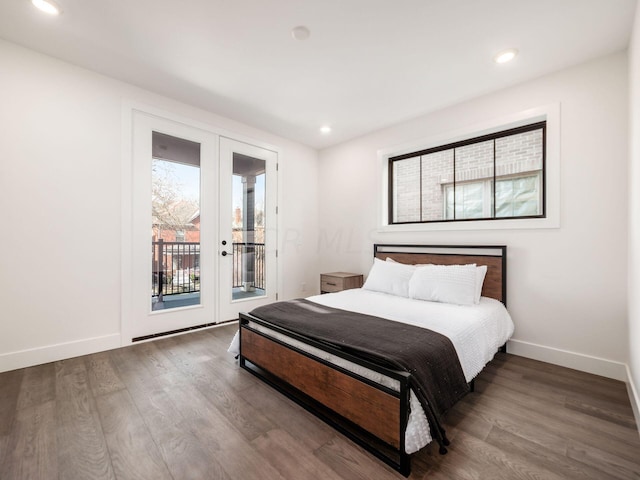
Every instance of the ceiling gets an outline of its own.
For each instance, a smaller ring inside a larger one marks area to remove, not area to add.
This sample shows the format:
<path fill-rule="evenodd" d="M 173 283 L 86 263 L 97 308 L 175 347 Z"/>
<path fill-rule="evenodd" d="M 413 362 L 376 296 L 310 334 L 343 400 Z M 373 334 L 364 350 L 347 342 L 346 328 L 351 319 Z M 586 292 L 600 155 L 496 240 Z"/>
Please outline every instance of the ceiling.
<path fill-rule="evenodd" d="M 627 49 L 637 0 L 181 0 L 56 0 L 63 10 L 62 16 L 50 17 L 34 9 L 29 0 L 1 0 L 0 5 L 0 37 L 16 43 L 319 149 L 324 148 L 432 111 L 604 55 Z M 510 47 L 518 48 L 520 54 L 512 63 L 497 65 L 492 58 L 497 52 Z M 290 31 L 301 24 L 312 32 L 307 41 L 294 40 Z M 321 134 L 319 128 L 324 124 L 332 126 L 331 134 Z"/>

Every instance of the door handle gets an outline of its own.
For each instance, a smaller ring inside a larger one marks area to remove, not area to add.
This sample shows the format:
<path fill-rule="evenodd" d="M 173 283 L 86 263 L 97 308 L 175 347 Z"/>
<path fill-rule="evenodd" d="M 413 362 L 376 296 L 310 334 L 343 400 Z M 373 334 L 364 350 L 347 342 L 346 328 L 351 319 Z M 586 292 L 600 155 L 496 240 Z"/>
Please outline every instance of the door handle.
<path fill-rule="evenodd" d="M 223 256 L 227 256 L 228 253 L 226 251 L 222 251 L 221 254 Z"/>

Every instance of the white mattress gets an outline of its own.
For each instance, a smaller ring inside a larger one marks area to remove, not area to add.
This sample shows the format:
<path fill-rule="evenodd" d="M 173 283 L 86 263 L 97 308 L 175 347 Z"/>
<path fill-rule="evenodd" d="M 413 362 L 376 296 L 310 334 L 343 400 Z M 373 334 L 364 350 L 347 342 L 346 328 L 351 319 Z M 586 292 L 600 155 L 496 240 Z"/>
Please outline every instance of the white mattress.
<path fill-rule="evenodd" d="M 309 297 L 308 300 L 322 305 L 380 317 L 430 329 L 448 337 L 456 350 L 467 382 L 471 381 L 493 357 L 497 351 L 513 334 L 514 326 L 509 314 L 501 302 L 483 296 L 478 305 L 462 306 L 416 300 L 363 289 L 352 289 L 340 292 Z M 371 370 L 292 339 L 253 323 L 252 327 L 299 348 L 317 357 L 335 364 L 375 382 L 397 391 L 400 387 L 397 381 Z M 432 441 L 427 418 L 415 394 L 410 392 L 410 415 L 405 436 L 405 451 L 409 454 L 416 452 Z M 239 354 L 237 334 L 229 348 L 230 353 Z"/>

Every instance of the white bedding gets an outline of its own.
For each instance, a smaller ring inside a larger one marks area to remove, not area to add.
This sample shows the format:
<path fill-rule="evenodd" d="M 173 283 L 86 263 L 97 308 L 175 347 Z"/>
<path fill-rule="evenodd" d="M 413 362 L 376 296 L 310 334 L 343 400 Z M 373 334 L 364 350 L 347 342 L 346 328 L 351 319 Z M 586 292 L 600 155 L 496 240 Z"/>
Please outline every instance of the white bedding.
<path fill-rule="evenodd" d="M 497 351 L 513 334 L 514 326 L 510 316 L 502 303 L 490 298 L 482 297 L 478 305 L 463 306 L 412 299 L 361 289 L 352 289 L 340 292 L 309 297 L 308 300 L 327 306 L 380 317 L 430 329 L 446 336 L 451 340 L 457 352 L 467 381 L 471 381 L 493 357 Z"/>
<path fill-rule="evenodd" d="M 418 300 L 362 289 L 352 289 L 339 292 L 309 297 L 307 300 L 330 307 L 337 308 L 380 317 L 430 329 L 448 337 L 456 350 L 467 382 L 471 381 L 493 357 L 498 350 L 513 334 L 514 326 L 509 314 L 501 302 L 483 296 L 478 305 L 462 306 Z M 398 382 L 361 366 L 284 336 L 253 323 L 252 327 L 304 350 L 313 355 L 336 364 L 389 388 L 399 390 Z M 426 416 L 415 394 L 411 391 L 410 400 L 410 416 L 405 437 L 405 453 L 413 453 L 432 441 Z M 239 354 L 238 339 L 236 334 L 229 349 L 230 353 Z"/>

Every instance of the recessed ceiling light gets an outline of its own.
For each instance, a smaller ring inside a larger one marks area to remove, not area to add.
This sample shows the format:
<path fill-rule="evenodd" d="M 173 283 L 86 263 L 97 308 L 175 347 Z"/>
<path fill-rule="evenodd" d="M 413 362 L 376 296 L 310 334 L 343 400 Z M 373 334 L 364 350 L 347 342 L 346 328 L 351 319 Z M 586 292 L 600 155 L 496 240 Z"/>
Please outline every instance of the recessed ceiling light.
<path fill-rule="evenodd" d="M 62 12 L 60 8 L 53 0 L 30 0 L 35 7 L 44 12 L 51 15 L 58 15 Z"/>
<path fill-rule="evenodd" d="M 330 126 L 325 125 L 320 128 L 320 132 L 323 134 L 329 134 L 332 130 Z"/>
<path fill-rule="evenodd" d="M 307 27 L 303 26 L 298 26 L 294 28 L 293 28 L 291 32 L 293 38 L 296 40 L 302 41 L 308 39 L 310 35 L 310 31 Z"/>
<path fill-rule="evenodd" d="M 512 60 L 516 57 L 518 53 L 518 49 L 508 49 L 499 53 L 494 57 L 494 61 L 497 63 L 501 64 L 506 63 Z"/>

